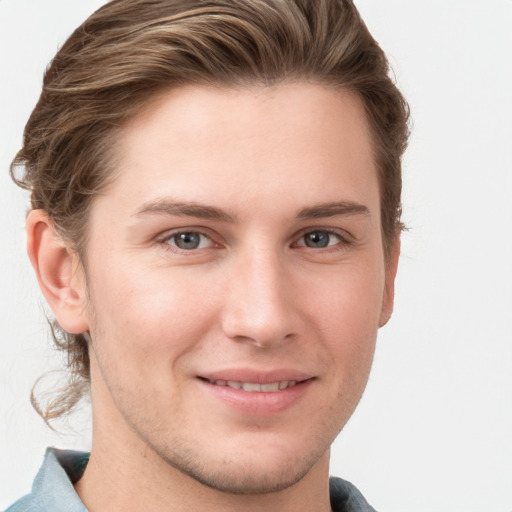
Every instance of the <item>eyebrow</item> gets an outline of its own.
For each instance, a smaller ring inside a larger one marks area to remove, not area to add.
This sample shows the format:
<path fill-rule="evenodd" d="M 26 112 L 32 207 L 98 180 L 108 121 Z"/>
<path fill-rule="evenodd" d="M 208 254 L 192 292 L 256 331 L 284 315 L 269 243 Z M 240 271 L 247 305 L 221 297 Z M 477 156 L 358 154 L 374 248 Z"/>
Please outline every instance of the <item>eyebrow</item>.
<path fill-rule="evenodd" d="M 139 216 L 147 214 L 161 214 L 194 217 L 203 219 L 235 223 L 236 217 L 219 208 L 193 202 L 178 202 L 167 199 L 157 199 L 157 200 L 146 203 L 137 211 L 135 215 Z"/>
<path fill-rule="evenodd" d="M 345 216 L 362 215 L 370 217 L 370 212 L 369 208 L 362 204 L 352 202 L 343 201 L 339 202 L 335 202 L 323 203 L 309 207 L 307 207 L 299 211 L 297 217 L 303 220 L 319 218 L 324 218 L 336 216 Z"/>
<path fill-rule="evenodd" d="M 224 222 L 233 223 L 237 222 L 237 217 L 219 208 L 195 202 L 180 202 L 165 198 L 159 199 L 146 203 L 136 212 L 136 216 L 155 214 L 160 214 L 191 217 Z M 303 220 L 332 217 L 337 216 L 350 216 L 359 215 L 370 216 L 370 210 L 365 205 L 357 203 L 345 201 L 335 202 L 322 203 L 301 209 L 297 215 L 298 219 Z"/>

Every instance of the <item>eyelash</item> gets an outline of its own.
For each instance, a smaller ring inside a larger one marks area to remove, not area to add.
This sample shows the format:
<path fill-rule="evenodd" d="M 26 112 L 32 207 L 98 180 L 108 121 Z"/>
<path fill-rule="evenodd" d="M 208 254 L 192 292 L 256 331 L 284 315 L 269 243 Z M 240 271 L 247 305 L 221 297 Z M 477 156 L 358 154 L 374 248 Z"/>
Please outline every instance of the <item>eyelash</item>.
<path fill-rule="evenodd" d="M 156 241 L 163 246 L 165 250 L 185 255 L 192 255 L 196 252 L 202 249 L 217 248 L 222 246 L 214 241 L 211 235 L 205 233 L 198 229 L 186 229 L 168 233 Z M 342 251 L 353 243 L 348 234 L 344 235 L 337 231 L 329 229 L 319 229 L 309 229 L 301 233 L 296 242 L 290 245 L 293 247 L 303 247 L 306 249 L 312 249 L 316 251 L 322 250 L 324 252 Z M 198 235 L 209 240 L 213 247 L 200 247 L 188 249 L 183 249 L 169 242 L 180 235 L 186 234 L 193 235 Z M 336 237 L 338 241 L 330 246 L 314 248 L 309 246 L 304 242 L 299 244 L 299 241 L 303 241 L 306 236 L 315 233 L 320 233 L 328 235 L 330 237 Z"/>
<path fill-rule="evenodd" d="M 307 235 L 318 234 L 320 233 L 328 235 L 330 237 L 336 237 L 339 241 L 329 246 L 315 248 L 308 246 L 306 242 L 300 244 L 297 242 L 294 243 L 294 246 L 310 248 L 311 249 L 323 249 L 324 251 L 335 250 L 339 250 L 342 248 L 338 246 L 346 247 L 349 243 L 348 238 L 343 236 L 338 232 L 333 230 L 325 229 L 313 229 L 302 233 L 298 240 L 303 241 Z M 330 245 L 331 240 L 329 240 Z"/>
<path fill-rule="evenodd" d="M 205 238 L 209 240 L 212 245 L 217 245 L 211 236 L 199 230 L 189 229 L 179 230 L 171 233 L 167 233 L 164 237 L 156 241 L 165 247 L 164 249 L 180 254 L 191 255 L 195 252 L 199 250 L 213 247 L 201 247 L 189 249 L 183 249 L 175 245 L 173 245 L 169 242 L 174 239 L 180 235 L 199 235 L 199 237 Z"/>

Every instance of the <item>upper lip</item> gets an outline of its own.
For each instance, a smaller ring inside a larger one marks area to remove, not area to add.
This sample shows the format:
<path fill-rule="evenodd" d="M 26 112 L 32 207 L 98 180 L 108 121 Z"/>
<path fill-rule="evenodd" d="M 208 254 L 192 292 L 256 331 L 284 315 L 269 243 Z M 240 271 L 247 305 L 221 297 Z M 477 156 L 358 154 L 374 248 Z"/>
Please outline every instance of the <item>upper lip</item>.
<path fill-rule="evenodd" d="M 315 376 L 298 370 L 290 369 L 261 370 L 245 368 L 233 368 L 201 373 L 198 377 L 212 381 L 231 381 L 264 384 L 287 381 L 294 381 L 298 382 L 310 379 Z"/>

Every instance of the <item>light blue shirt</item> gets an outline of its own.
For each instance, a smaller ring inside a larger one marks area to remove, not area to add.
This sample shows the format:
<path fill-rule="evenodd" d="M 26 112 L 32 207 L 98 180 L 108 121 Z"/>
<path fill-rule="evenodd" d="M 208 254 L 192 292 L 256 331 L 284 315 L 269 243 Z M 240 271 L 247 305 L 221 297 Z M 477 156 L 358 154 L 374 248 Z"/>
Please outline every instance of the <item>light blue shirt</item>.
<path fill-rule="evenodd" d="M 88 462 L 89 457 L 88 453 L 48 448 L 42 466 L 36 476 L 32 486 L 32 492 L 9 507 L 6 512 L 87 512 L 87 510 L 74 490 L 73 483 L 79 480 Z"/>
<path fill-rule="evenodd" d="M 44 461 L 33 483 L 32 492 L 9 507 L 6 512 L 88 512 L 74 489 L 73 484 L 81 478 L 89 459 L 88 453 L 48 448 L 46 452 Z M 339 478 L 330 478 L 330 492 L 331 504 L 333 512 L 377 512 L 366 501 L 360 492 L 350 483 Z"/>

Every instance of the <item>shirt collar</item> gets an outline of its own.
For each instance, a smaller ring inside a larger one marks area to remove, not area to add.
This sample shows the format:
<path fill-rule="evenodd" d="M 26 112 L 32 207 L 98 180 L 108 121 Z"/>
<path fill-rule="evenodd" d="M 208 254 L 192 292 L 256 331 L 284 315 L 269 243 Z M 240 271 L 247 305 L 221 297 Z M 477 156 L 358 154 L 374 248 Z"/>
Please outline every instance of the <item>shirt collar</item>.
<path fill-rule="evenodd" d="M 35 500 L 41 505 L 43 510 L 50 510 L 53 512 L 87 512 L 87 511 L 74 489 L 73 484 L 81 477 L 89 459 L 88 453 L 65 450 L 59 450 L 52 448 L 48 448 L 46 452 L 44 461 L 33 483 L 32 492 Z"/>

